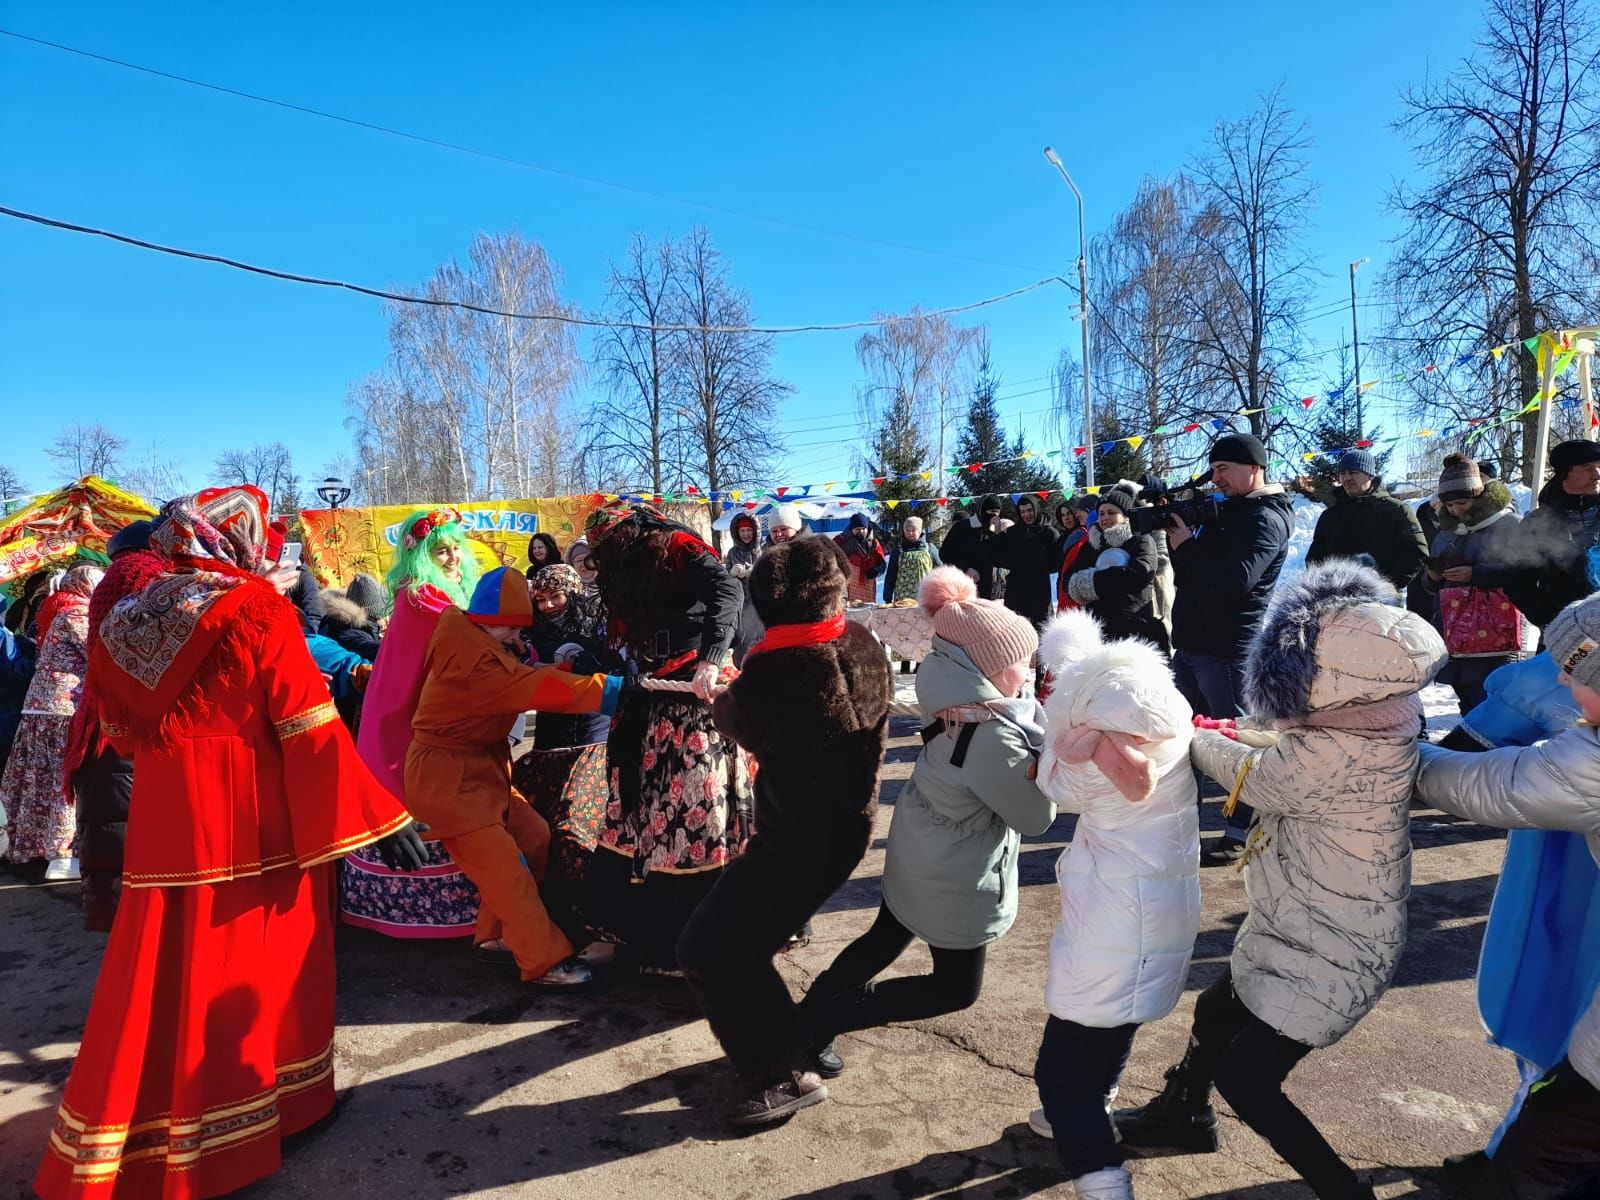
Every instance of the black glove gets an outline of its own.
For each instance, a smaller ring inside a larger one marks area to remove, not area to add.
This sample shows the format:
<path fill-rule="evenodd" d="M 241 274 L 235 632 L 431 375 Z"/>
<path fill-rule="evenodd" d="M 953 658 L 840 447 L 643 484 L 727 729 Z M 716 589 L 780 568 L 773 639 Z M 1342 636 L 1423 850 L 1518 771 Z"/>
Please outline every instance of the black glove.
<path fill-rule="evenodd" d="M 429 826 L 413 821 L 398 831 L 377 841 L 376 847 L 385 864 L 390 870 L 410 872 L 420 870 L 428 862 L 428 852 L 420 835 L 428 831 Z"/>

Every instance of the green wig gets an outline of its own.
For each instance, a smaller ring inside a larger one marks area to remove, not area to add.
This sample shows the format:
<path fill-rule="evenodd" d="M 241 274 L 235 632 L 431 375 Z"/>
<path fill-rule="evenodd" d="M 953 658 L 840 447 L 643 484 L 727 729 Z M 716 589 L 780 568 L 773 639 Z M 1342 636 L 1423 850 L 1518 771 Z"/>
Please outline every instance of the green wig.
<path fill-rule="evenodd" d="M 402 589 L 414 590 L 424 585 L 431 585 L 445 594 L 459 609 L 467 608 L 480 572 L 474 554 L 468 545 L 461 514 L 453 508 L 419 512 L 406 519 L 399 528 L 393 565 L 385 578 L 392 593 L 398 596 Z M 460 549 L 461 580 L 453 583 L 446 578 L 433 557 L 436 549 L 443 544 L 454 544 Z"/>

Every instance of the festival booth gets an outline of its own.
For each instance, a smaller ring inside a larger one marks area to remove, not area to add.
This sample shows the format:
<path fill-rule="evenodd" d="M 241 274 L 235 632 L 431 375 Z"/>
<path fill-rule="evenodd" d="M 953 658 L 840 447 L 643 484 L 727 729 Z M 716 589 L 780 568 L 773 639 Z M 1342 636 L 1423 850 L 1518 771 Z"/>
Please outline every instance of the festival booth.
<path fill-rule="evenodd" d="M 147 501 L 93 475 L 38 498 L 0 521 L 0 588 L 10 588 L 40 569 L 68 565 L 75 558 L 107 563 L 107 544 L 113 535 L 133 521 L 155 517 L 156 511 Z"/>

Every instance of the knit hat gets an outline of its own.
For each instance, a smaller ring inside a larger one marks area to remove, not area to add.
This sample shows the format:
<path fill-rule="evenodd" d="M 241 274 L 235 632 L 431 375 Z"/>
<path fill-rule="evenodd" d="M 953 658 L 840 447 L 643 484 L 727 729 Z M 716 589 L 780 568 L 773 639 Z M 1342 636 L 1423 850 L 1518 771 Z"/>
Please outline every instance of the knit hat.
<path fill-rule="evenodd" d="M 1337 472 L 1354 471 L 1376 478 L 1379 472 L 1375 457 L 1370 451 L 1362 449 L 1350 449 L 1343 452 L 1338 461 L 1336 468 Z"/>
<path fill-rule="evenodd" d="M 986 495 L 981 500 L 979 506 L 980 513 L 999 512 L 1002 510 L 1002 504 L 1000 498 L 996 495 Z"/>
<path fill-rule="evenodd" d="M 525 576 L 515 568 L 501 567 L 487 573 L 478 582 L 466 613 L 468 620 L 480 625 L 494 625 L 531 627 L 534 619 L 531 599 Z"/>
<path fill-rule="evenodd" d="M 1213 444 L 1207 461 L 1254 466 L 1265 468 L 1268 464 L 1267 452 L 1262 442 L 1251 434 L 1227 434 L 1217 439 Z"/>
<path fill-rule="evenodd" d="M 346 587 L 346 598 L 363 608 L 370 619 L 376 621 L 389 616 L 393 608 L 393 600 L 386 586 L 374 576 L 359 572 Z"/>
<path fill-rule="evenodd" d="M 934 633 L 963 650 L 975 666 L 991 680 L 1010 667 L 1029 662 L 1038 649 L 1038 635 L 1031 623 L 997 602 L 977 599 L 976 584 L 962 571 L 953 567 L 939 567 L 925 576 L 918 588 L 918 601 L 931 619 Z"/>
<path fill-rule="evenodd" d="M 849 529 L 862 529 L 869 528 L 871 523 L 868 517 L 863 513 L 857 512 L 850 517 L 848 524 Z"/>
<path fill-rule="evenodd" d="M 148 550 L 153 524 L 148 520 L 137 520 L 129 524 L 112 536 L 107 545 L 107 556 L 114 559 L 120 554 L 138 550 Z"/>
<path fill-rule="evenodd" d="M 1438 487 L 1438 496 L 1441 501 L 1472 499 L 1482 495 L 1484 491 L 1484 484 L 1478 464 L 1466 455 L 1452 453 L 1445 457 Z"/>
<path fill-rule="evenodd" d="M 1600 593 L 1566 605 L 1543 629 L 1545 646 L 1560 669 L 1568 674 L 1577 683 L 1600 692 Z"/>
<path fill-rule="evenodd" d="M 804 528 L 803 519 L 797 506 L 793 504 L 779 504 L 768 521 L 769 528 L 786 528 L 798 532 Z"/>
<path fill-rule="evenodd" d="M 1120 486 L 1115 486 L 1101 492 L 1098 497 L 1099 506 L 1111 505 L 1117 508 L 1125 515 L 1130 514 L 1135 506 L 1135 497 L 1133 493 Z"/>
<path fill-rule="evenodd" d="M 1600 444 L 1583 439 L 1564 441 L 1554 447 L 1549 453 L 1549 464 L 1557 479 L 1563 478 L 1572 467 L 1600 461 Z"/>

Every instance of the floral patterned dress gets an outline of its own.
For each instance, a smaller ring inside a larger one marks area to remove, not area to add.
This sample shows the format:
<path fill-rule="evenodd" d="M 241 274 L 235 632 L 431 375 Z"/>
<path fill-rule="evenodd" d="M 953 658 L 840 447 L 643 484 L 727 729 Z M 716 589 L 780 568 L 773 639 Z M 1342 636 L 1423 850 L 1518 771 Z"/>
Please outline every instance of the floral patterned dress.
<path fill-rule="evenodd" d="M 80 700 L 87 663 L 88 597 L 70 597 L 52 623 L 41 647 L 35 674 L 27 693 L 17 737 L 0 782 L 0 807 L 9 817 L 10 848 L 7 856 L 14 862 L 71 857 L 76 833 L 75 804 L 66 797 L 63 784 L 63 769 L 69 724 Z"/>

